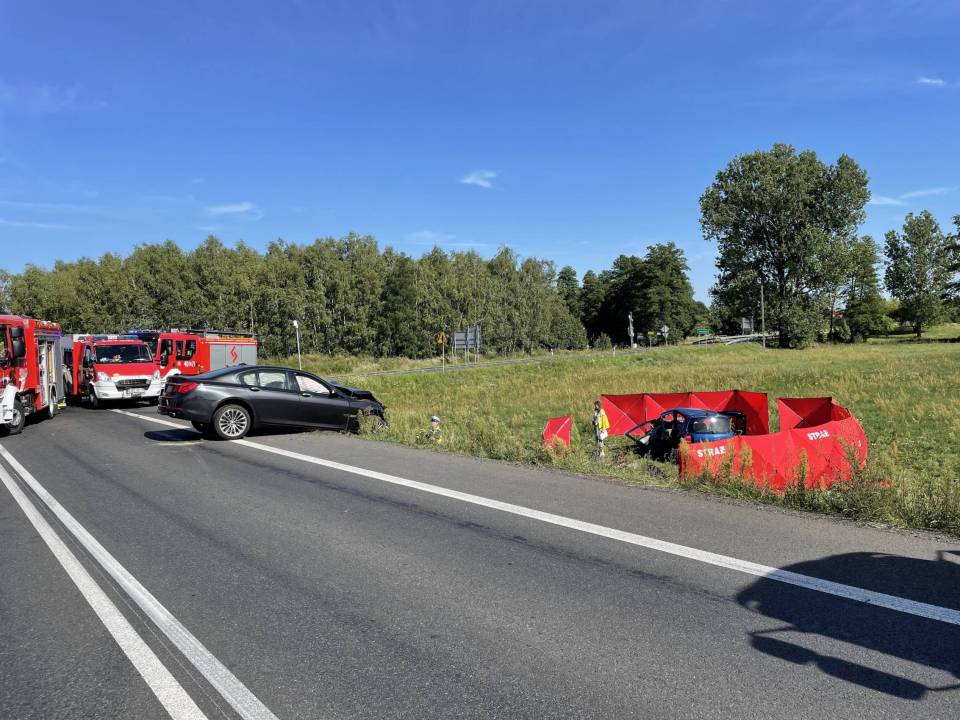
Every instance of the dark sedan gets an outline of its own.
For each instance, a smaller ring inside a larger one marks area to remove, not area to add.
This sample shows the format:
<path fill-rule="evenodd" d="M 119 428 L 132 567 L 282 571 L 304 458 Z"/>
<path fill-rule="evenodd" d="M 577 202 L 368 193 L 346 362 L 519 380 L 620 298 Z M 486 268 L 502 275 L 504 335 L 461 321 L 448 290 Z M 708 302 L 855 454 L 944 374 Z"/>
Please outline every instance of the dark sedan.
<path fill-rule="evenodd" d="M 223 369 L 193 376 L 176 375 L 168 379 L 160 398 L 158 408 L 161 414 L 188 420 L 207 437 L 229 440 L 243 438 L 251 429 L 272 427 L 325 428 L 344 430 L 356 430 L 359 415 L 368 415 L 377 423 L 385 423 L 384 406 L 368 391 L 341 386 L 306 372 L 280 367 L 256 366 L 242 366 Z"/>

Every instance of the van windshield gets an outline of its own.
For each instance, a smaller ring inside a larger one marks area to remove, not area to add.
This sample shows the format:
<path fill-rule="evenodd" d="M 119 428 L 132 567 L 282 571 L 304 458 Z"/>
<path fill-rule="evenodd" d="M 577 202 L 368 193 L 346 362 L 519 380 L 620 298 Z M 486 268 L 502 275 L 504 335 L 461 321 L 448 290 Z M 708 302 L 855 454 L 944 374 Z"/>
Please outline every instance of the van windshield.
<path fill-rule="evenodd" d="M 137 363 L 152 362 L 152 357 L 147 346 L 142 343 L 132 343 L 130 344 L 120 344 L 95 346 L 96 363 L 118 364 L 125 363 Z"/>
<path fill-rule="evenodd" d="M 733 432 L 731 428 L 731 418 L 724 416 L 709 416 L 711 417 L 697 418 L 691 421 L 691 432 L 697 434 L 730 434 Z"/>

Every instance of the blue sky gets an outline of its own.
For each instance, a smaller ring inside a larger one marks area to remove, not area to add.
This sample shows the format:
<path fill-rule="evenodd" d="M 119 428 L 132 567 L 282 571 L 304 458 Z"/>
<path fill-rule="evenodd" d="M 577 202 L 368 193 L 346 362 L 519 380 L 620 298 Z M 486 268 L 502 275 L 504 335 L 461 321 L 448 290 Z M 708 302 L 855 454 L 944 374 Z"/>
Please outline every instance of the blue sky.
<path fill-rule="evenodd" d="M 242 239 L 260 249 L 277 236 L 296 243 L 355 230 L 416 256 L 437 245 L 492 254 L 500 244 L 580 270 L 604 269 L 617 254 L 642 254 L 650 243 L 675 240 L 687 253 L 698 298 L 707 300 L 715 247 L 699 235 L 697 198 L 731 156 L 783 142 L 814 150 L 827 161 L 846 151 L 868 171 L 874 196 L 863 231 L 880 238 L 909 212 L 929 208 L 945 226 L 960 209 L 960 5 L 956 2 L 533 2 L 361 2 L 26 2 L 0 1 L 0 267 L 17 272 L 26 264 L 129 251 L 137 244 L 172 239 L 190 249 L 211 232 L 229 244 Z"/>

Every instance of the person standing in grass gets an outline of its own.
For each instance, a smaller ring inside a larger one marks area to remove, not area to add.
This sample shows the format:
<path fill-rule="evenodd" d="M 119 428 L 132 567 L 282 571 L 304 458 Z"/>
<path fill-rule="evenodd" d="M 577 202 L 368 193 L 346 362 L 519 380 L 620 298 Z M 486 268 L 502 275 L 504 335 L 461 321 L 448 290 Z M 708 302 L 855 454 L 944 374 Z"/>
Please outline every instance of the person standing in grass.
<path fill-rule="evenodd" d="M 597 400 L 594 404 L 593 425 L 595 432 L 597 447 L 597 457 L 600 458 L 604 457 L 604 442 L 608 435 L 608 431 L 610 424 L 607 416 L 602 407 L 601 401 Z"/>

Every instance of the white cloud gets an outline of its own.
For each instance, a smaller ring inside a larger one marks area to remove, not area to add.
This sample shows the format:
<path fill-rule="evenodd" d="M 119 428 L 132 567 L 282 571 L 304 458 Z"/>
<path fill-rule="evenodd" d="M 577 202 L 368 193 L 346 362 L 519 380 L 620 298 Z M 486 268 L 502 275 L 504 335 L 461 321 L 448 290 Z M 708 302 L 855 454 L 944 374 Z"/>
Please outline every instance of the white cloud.
<path fill-rule="evenodd" d="M 946 83 L 943 79 L 939 78 L 934 78 L 922 76 L 916 80 L 916 84 L 927 86 L 942 87 L 946 85 Z"/>
<path fill-rule="evenodd" d="M 458 242 L 454 242 L 457 236 L 455 234 L 440 232 L 429 230 L 421 230 L 409 233 L 404 238 L 407 243 L 415 245 L 420 245 L 433 247 L 438 246 L 442 246 L 448 249 L 462 250 L 467 249 L 487 248 L 498 247 L 492 243 L 464 241 Z"/>
<path fill-rule="evenodd" d="M 406 241 L 413 244 L 426 245 L 430 245 L 448 243 L 456 238 L 455 234 L 440 232 L 429 230 L 421 230 L 409 233 L 405 237 Z"/>
<path fill-rule="evenodd" d="M 10 85 L 0 81 L 0 106 L 36 114 L 54 114 L 68 110 L 101 110 L 110 106 L 102 99 L 94 96 L 87 90 L 79 86 L 62 86 L 46 84 L 28 84 Z"/>
<path fill-rule="evenodd" d="M 943 195 L 957 190 L 959 188 L 955 187 L 938 187 L 911 191 L 898 196 L 902 199 L 907 199 L 921 197 Z"/>
<path fill-rule="evenodd" d="M 27 221 L 11 220 L 0 218 L 0 226 L 41 229 L 73 229 L 72 226 L 62 224 L 31 221 Z"/>
<path fill-rule="evenodd" d="M 876 206 L 899 206 L 904 205 L 903 201 L 893 197 L 874 195 L 866 204 Z"/>
<path fill-rule="evenodd" d="M 70 213 L 101 214 L 106 210 L 100 205 L 90 205 L 66 203 L 35 202 L 8 200 L 0 200 L 0 205 L 8 207 L 36 211 L 60 213 Z"/>
<path fill-rule="evenodd" d="M 467 174 L 460 179 L 461 184 L 473 185 L 488 189 L 493 187 L 493 181 L 497 176 L 498 172 L 490 170 L 475 170 Z"/>
<path fill-rule="evenodd" d="M 957 186 L 942 186 L 916 190 L 903 193 L 895 197 L 878 195 L 874 195 L 868 203 L 868 205 L 877 206 L 903 206 L 909 204 L 905 201 L 923 197 L 944 195 L 958 190 Z"/>
<path fill-rule="evenodd" d="M 264 214 L 253 202 L 246 201 L 244 202 L 232 203 L 220 205 L 209 206 L 205 208 L 207 215 L 214 217 L 231 216 L 243 219 L 258 220 L 262 218 Z"/>

